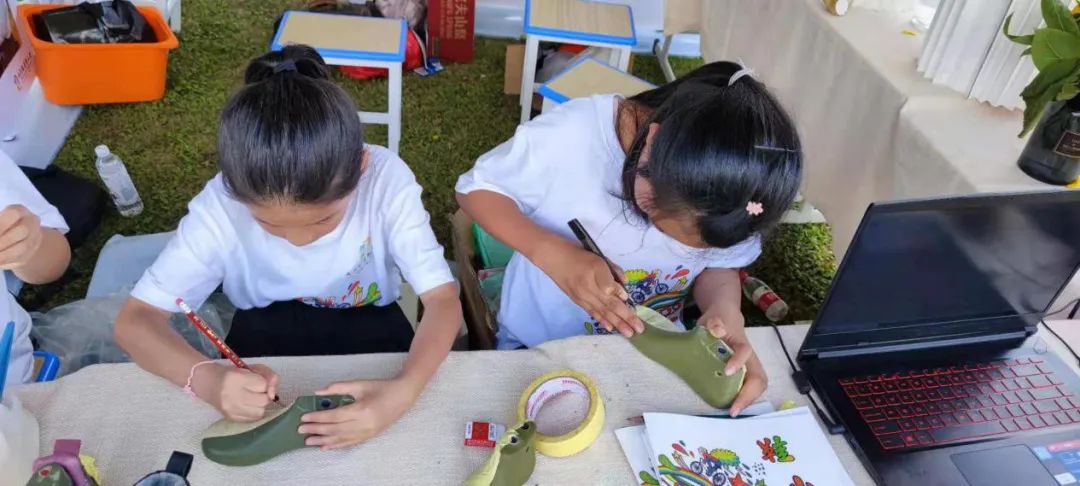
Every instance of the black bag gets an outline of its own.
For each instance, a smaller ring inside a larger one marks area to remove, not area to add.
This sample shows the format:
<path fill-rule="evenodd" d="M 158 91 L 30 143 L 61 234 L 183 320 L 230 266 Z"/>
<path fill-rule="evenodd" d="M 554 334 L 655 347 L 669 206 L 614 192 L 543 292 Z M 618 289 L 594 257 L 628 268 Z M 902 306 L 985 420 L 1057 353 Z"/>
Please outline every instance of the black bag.
<path fill-rule="evenodd" d="M 98 227 L 109 203 L 108 195 L 96 184 L 62 170 L 53 165 L 43 169 L 20 167 L 35 187 L 49 203 L 56 207 L 67 223 L 69 230 L 66 236 L 72 249 L 81 246 Z"/>
<path fill-rule="evenodd" d="M 107 43 L 151 43 L 156 41 L 153 30 L 147 26 L 146 20 L 131 2 L 126 0 L 113 0 L 94 4 L 84 2 L 75 6 L 44 11 L 40 14 L 36 34 L 43 40 L 59 44 Z"/>

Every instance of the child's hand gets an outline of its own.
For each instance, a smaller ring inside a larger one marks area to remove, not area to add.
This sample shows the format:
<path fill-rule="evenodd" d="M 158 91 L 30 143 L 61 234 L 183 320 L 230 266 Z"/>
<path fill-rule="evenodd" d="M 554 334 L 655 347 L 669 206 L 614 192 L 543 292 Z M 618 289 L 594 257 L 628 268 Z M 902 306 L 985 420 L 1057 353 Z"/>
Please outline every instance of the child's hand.
<path fill-rule="evenodd" d="M 279 377 L 268 367 L 258 364 L 252 366 L 250 371 L 227 365 L 216 364 L 209 366 L 202 366 L 197 369 L 192 381 L 192 386 L 197 396 L 208 402 L 220 411 L 229 421 L 248 422 L 258 420 L 264 416 L 266 408 L 276 396 Z"/>
<path fill-rule="evenodd" d="M 586 311 L 602 326 L 609 331 L 617 331 L 627 337 L 644 331 L 644 325 L 626 304 L 627 294 L 620 281 L 616 281 L 608 262 L 602 258 L 569 242 L 561 241 L 551 247 L 537 253 L 536 263 L 559 287 L 575 303 Z M 623 272 L 615 266 L 616 273 L 621 277 Z"/>
<path fill-rule="evenodd" d="M 42 243 L 43 233 L 39 218 L 22 205 L 12 205 L 0 210 L 0 270 L 13 270 L 25 265 L 37 252 Z"/>
<path fill-rule="evenodd" d="M 297 431 L 302 434 L 307 434 L 306 444 L 310 446 L 319 446 L 324 450 L 339 448 L 363 442 L 381 433 L 402 416 L 412 406 L 423 388 L 400 378 L 388 380 L 360 380 L 334 383 L 315 393 L 319 395 L 351 395 L 356 401 L 354 403 L 330 410 L 308 413 L 301 417 L 302 424 Z"/>
<path fill-rule="evenodd" d="M 724 371 L 726 375 L 734 374 L 741 367 L 745 365 L 747 370 L 743 386 L 729 410 L 731 416 L 735 417 L 761 395 L 767 387 L 768 379 L 763 367 L 757 357 L 744 331 L 737 333 L 729 333 L 728 328 L 717 312 L 707 312 L 698 320 L 698 324 L 707 328 L 714 337 L 721 338 L 732 349 L 733 355 L 729 360 Z M 741 313 L 737 316 L 729 315 L 727 319 L 742 319 Z M 736 326 L 732 325 L 733 329 L 744 329 L 742 325 Z"/>

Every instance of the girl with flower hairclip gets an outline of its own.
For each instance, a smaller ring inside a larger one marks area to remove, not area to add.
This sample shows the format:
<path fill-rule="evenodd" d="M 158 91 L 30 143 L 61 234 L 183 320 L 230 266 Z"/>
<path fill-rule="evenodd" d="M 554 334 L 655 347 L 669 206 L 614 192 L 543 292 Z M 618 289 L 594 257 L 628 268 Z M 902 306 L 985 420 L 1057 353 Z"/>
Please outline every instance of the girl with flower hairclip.
<path fill-rule="evenodd" d="M 612 94 L 574 99 L 518 128 L 513 138 L 480 157 L 474 168 L 459 179 L 456 189 L 461 206 L 484 229 L 516 251 L 505 273 L 499 315 L 498 348 L 511 349 L 587 332 L 616 331 L 628 336 L 645 328 L 625 302 L 649 306 L 681 325 L 682 304 L 690 293 L 704 314 L 698 322 L 733 347 L 728 373 L 747 365 L 747 379 L 731 410 L 735 416 L 765 390 L 767 377 L 747 338 L 740 308 L 741 290 L 737 270 L 752 263 L 761 253 L 761 236 L 776 224 L 795 198 L 802 174 L 801 146 L 793 121 L 748 68 L 729 61 L 706 64 L 680 79 L 626 99 Z M 581 248 L 566 223 L 577 218 L 611 262 Z"/>

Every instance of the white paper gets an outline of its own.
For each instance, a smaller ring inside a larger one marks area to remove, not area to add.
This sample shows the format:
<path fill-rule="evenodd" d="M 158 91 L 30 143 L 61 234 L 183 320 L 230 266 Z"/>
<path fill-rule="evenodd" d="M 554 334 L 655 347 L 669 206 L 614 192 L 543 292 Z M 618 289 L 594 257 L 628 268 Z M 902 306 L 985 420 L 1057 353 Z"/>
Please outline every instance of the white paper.
<path fill-rule="evenodd" d="M 653 468 L 659 475 L 659 484 L 671 486 L 719 484 L 737 486 L 754 486 L 783 484 L 844 486 L 853 484 L 810 411 L 804 407 L 746 420 L 728 420 L 661 413 L 644 415 Z"/>
<path fill-rule="evenodd" d="M 0 402 L 0 484 L 21 484 L 32 476 L 32 465 L 38 454 L 39 444 L 39 425 L 35 417 L 23 407 L 14 393 L 9 391 Z M 16 479 L 20 482 L 6 483 L 7 479 Z"/>
<path fill-rule="evenodd" d="M 658 484 L 658 475 L 652 464 L 651 458 L 652 454 L 648 444 L 645 425 L 638 425 L 615 430 L 617 439 L 627 459 L 636 481 L 640 484 Z"/>
<path fill-rule="evenodd" d="M 647 430 L 644 425 L 637 425 L 616 430 L 616 436 L 623 450 L 635 478 L 642 484 L 654 484 L 646 480 L 650 477 L 652 481 L 658 481 L 658 475 L 652 464 L 652 453 L 648 443 Z M 794 412 L 801 413 L 801 409 L 793 409 L 775 413 L 775 408 L 770 401 L 763 400 L 754 403 L 744 409 L 737 420 L 741 419 L 750 420 L 765 417 L 784 415 Z M 728 414 L 728 409 L 721 409 L 715 418 L 724 419 L 724 415 Z"/>

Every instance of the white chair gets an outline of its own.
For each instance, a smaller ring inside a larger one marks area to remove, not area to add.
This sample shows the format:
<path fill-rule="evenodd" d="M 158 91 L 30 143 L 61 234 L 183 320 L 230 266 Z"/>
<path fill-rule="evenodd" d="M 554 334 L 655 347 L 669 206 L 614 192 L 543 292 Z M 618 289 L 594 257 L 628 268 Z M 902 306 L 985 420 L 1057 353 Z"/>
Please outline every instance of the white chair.
<path fill-rule="evenodd" d="M 374 67 L 389 69 L 388 92 L 388 112 L 357 112 L 363 122 L 388 125 L 388 148 L 397 154 L 399 150 L 401 131 L 402 65 L 405 58 L 406 35 L 408 31 L 404 19 L 392 19 L 297 11 L 288 11 L 284 15 L 271 44 L 271 50 L 279 50 L 290 44 L 305 44 L 315 48 L 329 65 Z"/>
<path fill-rule="evenodd" d="M 592 57 L 582 57 L 538 89 L 543 99 L 543 109 L 545 113 L 557 105 L 576 98 L 586 97 L 598 94 L 612 93 L 628 97 L 656 87 L 654 85 L 623 71 L 618 70 Z"/>
<path fill-rule="evenodd" d="M 568 43 L 610 48 L 610 64 L 623 71 L 628 69 L 631 50 L 636 43 L 631 7 L 625 5 L 579 0 L 526 0 L 523 30 L 527 36 L 520 99 L 521 113 L 520 122 L 524 123 L 529 120 L 531 114 L 536 65 L 540 41 Z"/>

